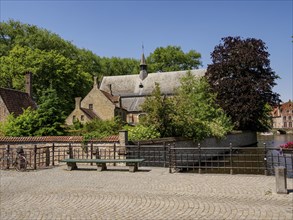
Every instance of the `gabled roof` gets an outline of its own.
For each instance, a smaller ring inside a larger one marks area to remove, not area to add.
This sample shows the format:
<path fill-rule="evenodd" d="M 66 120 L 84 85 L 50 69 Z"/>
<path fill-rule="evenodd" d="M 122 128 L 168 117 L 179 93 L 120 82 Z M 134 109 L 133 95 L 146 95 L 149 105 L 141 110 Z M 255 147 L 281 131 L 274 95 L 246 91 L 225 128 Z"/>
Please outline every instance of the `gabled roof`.
<path fill-rule="evenodd" d="M 82 111 L 86 114 L 88 118 L 92 119 L 96 118 L 99 118 L 92 110 L 84 108 L 81 108 Z"/>
<path fill-rule="evenodd" d="M 144 80 L 140 80 L 139 75 L 104 76 L 99 89 L 109 93 L 111 92 L 115 96 L 119 96 L 122 101 L 122 105 L 129 111 L 140 111 L 140 106 L 144 101 L 146 96 L 150 95 L 154 89 L 157 82 L 160 86 L 161 92 L 164 94 L 170 95 L 174 94 L 175 88 L 179 87 L 181 78 L 186 75 L 187 71 L 176 71 L 172 72 L 168 72 L 150 73 Z M 190 70 L 191 74 L 195 76 L 201 77 L 205 75 L 206 69 L 197 69 L 195 70 Z M 112 90 L 110 92 L 110 86 Z"/>
<path fill-rule="evenodd" d="M 286 110 L 293 109 L 293 103 L 290 99 L 288 102 L 281 104 L 281 109 Z"/>
<path fill-rule="evenodd" d="M 0 89 L 0 95 L 7 108 L 9 112 L 10 113 L 14 113 L 15 116 L 18 116 L 23 113 L 23 109 L 27 109 L 29 107 L 33 108 L 31 109 L 36 109 L 37 107 L 36 103 L 33 100 L 27 93 L 11 89 L 1 88 Z"/>
<path fill-rule="evenodd" d="M 118 103 L 119 102 L 119 98 L 121 97 L 118 96 L 114 96 L 109 93 L 102 90 L 99 90 L 113 103 Z"/>

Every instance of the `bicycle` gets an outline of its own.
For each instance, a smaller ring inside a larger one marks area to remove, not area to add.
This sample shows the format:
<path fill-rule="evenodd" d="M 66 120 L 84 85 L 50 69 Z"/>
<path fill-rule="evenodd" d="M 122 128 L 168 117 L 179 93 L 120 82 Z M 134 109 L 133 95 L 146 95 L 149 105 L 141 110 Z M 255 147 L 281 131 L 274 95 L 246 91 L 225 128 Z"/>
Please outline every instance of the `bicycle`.
<path fill-rule="evenodd" d="M 25 156 L 24 151 L 21 145 L 16 151 L 17 155 L 17 156 L 13 164 L 14 168 L 18 171 L 26 171 L 28 162 Z"/>
<path fill-rule="evenodd" d="M 27 170 L 27 166 L 28 162 L 25 156 L 23 155 L 25 154 L 18 154 L 13 164 L 14 168 L 18 171 L 25 171 Z"/>

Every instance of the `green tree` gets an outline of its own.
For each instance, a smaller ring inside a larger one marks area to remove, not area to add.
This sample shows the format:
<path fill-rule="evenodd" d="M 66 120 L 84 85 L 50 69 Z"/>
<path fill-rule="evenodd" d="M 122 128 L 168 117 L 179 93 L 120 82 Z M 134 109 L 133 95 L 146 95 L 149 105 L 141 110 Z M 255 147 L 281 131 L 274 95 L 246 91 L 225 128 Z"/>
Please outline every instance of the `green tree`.
<path fill-rule="evenodd" d="M 23 114 L 17 117 L 10 115 L 5 123 L 0 127 L 5 136 L 46 136 L 63 135 L 64 131 L 61 125 L 64 123 L 65 118 L 63 112 L 59 108 L 60 104 L 60 100 L 58 99 L 57 94 L 55 90 L 49 88 L 44 91 L 40 99 L 40 104 L 37 110 L 33 110 L 29 108 L 24 110 Z"/>
<path fill-rule="evenodd" d="M 159 84 L 155 83 L 155 88 L 150 97 L 147 97 L 143 104 L 141 106 L 142 110 L 147 113 L 141 120 L 142 125 L 146 126 L 147 127 L 151 127 L 151 126 L 155 129 L 160 133 L 162 137 L 173 136 L 172 115 L 174 110 L 174 106 L 171 98 L 165 97 L 167 96 L 162 96 Z"/>
<path fill-rule="evenodd" d="M 148 114 L 142 119 L 142 125 L 149 127 L 152 126 L 161 134 L 161 137 L 174 136 L 181 136 L 191 138 L 195 140 L 200 140 L 212 136 L 221 138 L 234 128 L 232 124 L 224 112 L 215 102 L 215 95 L 210 92 L 210 88 L 205 78 L 198 78 L 194 76 L 189 72 L 185 76 L 181 78 L 181 86 L 177 88 L 177 93 L 175 97 L 168 97 L 162 96 L 159 85 L 157 84 L 150 98 L 149 96 L 142 105 L 142 110 Z"/>
<path fill-rule="evenodd" d="M 160 133 L 158 132 L 154 126 L 145 126 L 141 124 L 139 124 L 135 126 L 125 126 L 122 128 L 128 131 L 128 140 L 133 141 L 154 139 L 160 137 Z"/>
<path fill-rule="evenodd" d="M 270 66 L 269 53 L 267 52 L 267 48 L 262 40 L 252 38 L 242 39 L 239 37 L 227 37 L 222 39 L 223 42 L 216 46 L 211 55 L 213 64 L 208 65 L 206 77 L 211 87 L 212 91 L 217 94 L 216 101 L 232 119 L 236 129 L 247 130 L 265 130 L 267 127 L 262 123 L 266 120 L 268 112 L 265 107 L 268 103 L 273 106 L 279 102 L 279 95 L 271 90 L 275 84 L 276 85 L 275 81 L 278 77 Z"/>
<path fill-rule="evenodd" d="M 199 53 L 194 50 L 190 50 L 189 52 L 185 53 L 182 51 L 181 47 L 177 46 L 167 46 L 166 48 L 162 47 L 156 48 L 154 52 L 150 54 L 147 58 L 148 70 L 148 72 L 162 72 L 175 71 L 186 70 L 197 69 L 200 65 L 201 67 L 201 63 L 200 59 L 201 57 L 200 53 Z"/>
<path fill-rule="evenodd" d="M 105 57 L 101 58 L 101 73 L 106 76 L 124 75 L 137 74 L 139 73 L 139 60 L 128 58 L 124 58 L 112 57 L 110 58 Z"/>
<path fill-rule="evenodd" d="M 77 61 L 67 58 L 53 50 L 47 52 L 39 49 L 32 49 L 28 47 L 15 46 L 10 52 L 8 56 L 0 57 L 1 64 L 0 69 L 0 85 L 3 87 L 10 87 L 20 90 L 24 90 L 24 77 L 23 73 L 30 70 L 33 74 L 33 94 L 36 101 L 38 103 L 43 91 L 47 89 L 50 86 L 56 90 L 57 94 L 61 101 L 60 109 L 70 112 L 74 103 L 74 97 L 85 95 L 91 87 L 92 82 L 92 78 L 90 74 L 79 69 L 81 68 Z M 12 82 L 12 85 L 7 84 L 7 82 Z"/>
<path fill-rule="evenodd" d="M 35 100 L 38 102 L 42 92 L 47 89 L 50 85 L 57 91 L 58 97 L 62 100 L 60 108 L 68 113 L 74 108 L 74 97 L 86 95 L 92 86 L 92 75 L 99 75 L 101 71 L 100 58 L 88 50 L 83 49 L 79 49 L 69 42 L 64 40 L 57 35 L 33 25 L 23 24 L 17 21 L 10 20 L 10 21 L 0 23 L 0 83 L 0 87 L 11 88 L 20 90 L 24 90 L 24 81 L 23 72 L 30 71 L 33 73 L 33 92 Z"/>
<path fill-rule="evenodd" d="M 103 121 L 99 119 L 95 119 L 85 124 L 81 124 L 81 123 L 77 121 L 74 125 L 69 128 L 68 129 L 70 134 L 83 136 L 85 140 L 86 141 L 92 138 L 101 138 L 113 135 L 117 135 L 118 132 L 122 129 L 124 124 L 120 118 L 116 116 L 116 118 L 109 120 L 107 120 Z"/>
<path fill-rule="evenodd" d="M 64 113 L 60 108 L 61 104 L 61 100 L 58 98 L 56 90 L 50 88 L 45 90 L 44 90 L 41 97 L 40 98 L 40 104 L 37 109 L 36 112 L 37 123 L 36 124 L 37 129 L 34 134 L 34 136 L 47 136 L 62 135 L 64 134 L 64 130 L 62 126 L 64 123 L 65 117 Z"/>
<path fill-rule="evenodd" d="M 210 87 L 205 78 L 196 77 L 189 72 L 185 76 L 181 78 L 181 86 L 177 90 L 177 95 L 175 98 L 175 106 L 174 123 L 176 126 L 176 134 L 182 136 L 188 137 L 197 140 L 201 140 L 207 137 L 213 136 L 220 138 L 227 134 L 233 127 L 231 123 L 229 118 L 225 115 L 224 111 L 216 104 L 215 99 L 215 95 L 209 91 Z"/>
<path fill-rule="evenodd" d="M 33 110 L 29 108 L 24 110 L 23 114 L 19 115 L 18 117 L 14 117 L 14 115 L 12 114 L 8 116 L 7 120 L 3 123 L 1 125 L 1 133 L 3 133 L 5 137 L 6 136 L 18 137 L 25 136 L 33 136 L 34 132 L 37 130 L 36 125 L 37 122 L 36 111 Z"/>

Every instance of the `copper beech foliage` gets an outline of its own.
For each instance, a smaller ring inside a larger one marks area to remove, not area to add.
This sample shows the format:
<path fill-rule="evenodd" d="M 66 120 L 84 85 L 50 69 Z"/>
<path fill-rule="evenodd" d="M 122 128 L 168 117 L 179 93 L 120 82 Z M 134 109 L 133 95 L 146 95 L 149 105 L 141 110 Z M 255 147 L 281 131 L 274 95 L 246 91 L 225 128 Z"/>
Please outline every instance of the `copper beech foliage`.
<path fill-rule="evenodd" d="M 269 111 L 268 104 L 272 106 L 280 103 L 279 95 L 271 90 L 276 84 L 275 80 L 279 78 L 270 66 L 269 54 L 265 44 L 262 40 L 251 38 L 243 39 L 239 37 L 225 37 L 220 44 L 216 46 L 211 54 L 212 62 L 207 68 L 206 77 L 211 86 L 211 90 L 217 94 L 216 99 L 217 102 L 231 118 L 236 128 L 244 130 L 264 130 L 268 128 L 267 122 Z"/>

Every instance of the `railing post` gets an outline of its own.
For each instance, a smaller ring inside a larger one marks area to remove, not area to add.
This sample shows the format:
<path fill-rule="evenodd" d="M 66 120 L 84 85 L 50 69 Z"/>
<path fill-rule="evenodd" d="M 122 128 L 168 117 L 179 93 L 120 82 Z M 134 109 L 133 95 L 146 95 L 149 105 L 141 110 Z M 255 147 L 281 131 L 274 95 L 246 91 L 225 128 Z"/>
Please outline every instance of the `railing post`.
<path fill-rule="evenodd" d="M 69 143 L 68 150 L 67 155 L 68 153 L 68 158 L 71 159 L 73 158 L 73 152 L 72 148 L 71 143 Z"/>
<path fill-rule="evenodd" d="M 6 152 L 6 159 L 7 157 L 6 164 L 6 169 L 9 169 L 10 167 L 10 145 L 7 145 Z"/>
<path fill-rule="evenodd" d="M 52 147 L 52 166 L 56 165 L 55 164 L 55 146 L 53 142 Z"/>
<path fill-rule="evenodd" d="M 37 168 L 37 145 L 34 145 L 34 170 L 38 169 Z"/>
<path fill-rule="evenodd" d="M 50 165 L 50 151 L 49 146 L 47 146 L 45 151 L 46 159 L 46 163 L 45 161 L 46 167 Z"/>
<path fill-rule="evenodd" d="M 115 161 L 116 157 L 116 144 L 115 142 L 113 147 L 114 153 L 114 155 L 113 156 Z M 116 163 L 112 164 L 115 166 L 116 166 Z"/>
<path fill-rule="evenodd" d="M 266 143 L 262 143 L 264 144 L 264 167 L 265 165 L 264 175 L 268 176 L 266 175 L 268 175 L 268 171 L 267 166 L 268 166 L 267 161 L 267 150 Z"/>
<path fill-rule="evenodd" d="M 199 142 L 198 144 L 198 151 L 199 157 L 198 161 L 199 163 L 199 168 L 198 173 L 201 174 L 202 173 L 201 166 L 201 146 Z"/>
<path fill-rule="evenodd" d="M 96 158 L 97 159 L 101 159 L 100 156 L 99 151 L 99 147 L 97 147 L 96 150 L 95 154 Z"/>
<path fill-rule="evenodd" d="M 140 146 L 140 142 L 138 142 L 138 159 L 140 159 L 140 149 L 141 151 Z"/>
<path fill-rule="evenodd" d="M 163 145 L 164 159 L 164 167 L 166 167 L 167 157 L 166 149 L 167 151 L 166 146 L 166 142 L 164 142 Z"/>
<path fill-rule="evenodd" d="M 90 159 L 93 159 L 93 142 L 91 142 L 90 149 Z M 90 165 L 93 165 L 93 163 L 90 163 Z"/>
<path fill-rule="evenodd" d="M 170 143 L 168 147 L 169 161 L 169 173 L 172 173 L 171 167 L 172 165 L 172 161 L 171 157 L 172 159 L 171 152 L 171 147 Z"/>
<path fill-rule="evenodd" d="M 232 176 L 233 172 L 233 160 L 232 155 L 233 157 L 232 153 L 233 155 L 232 149 L 233 151 L 232 144 L 231 142 L 230 145 L 230 173 Z"/>

